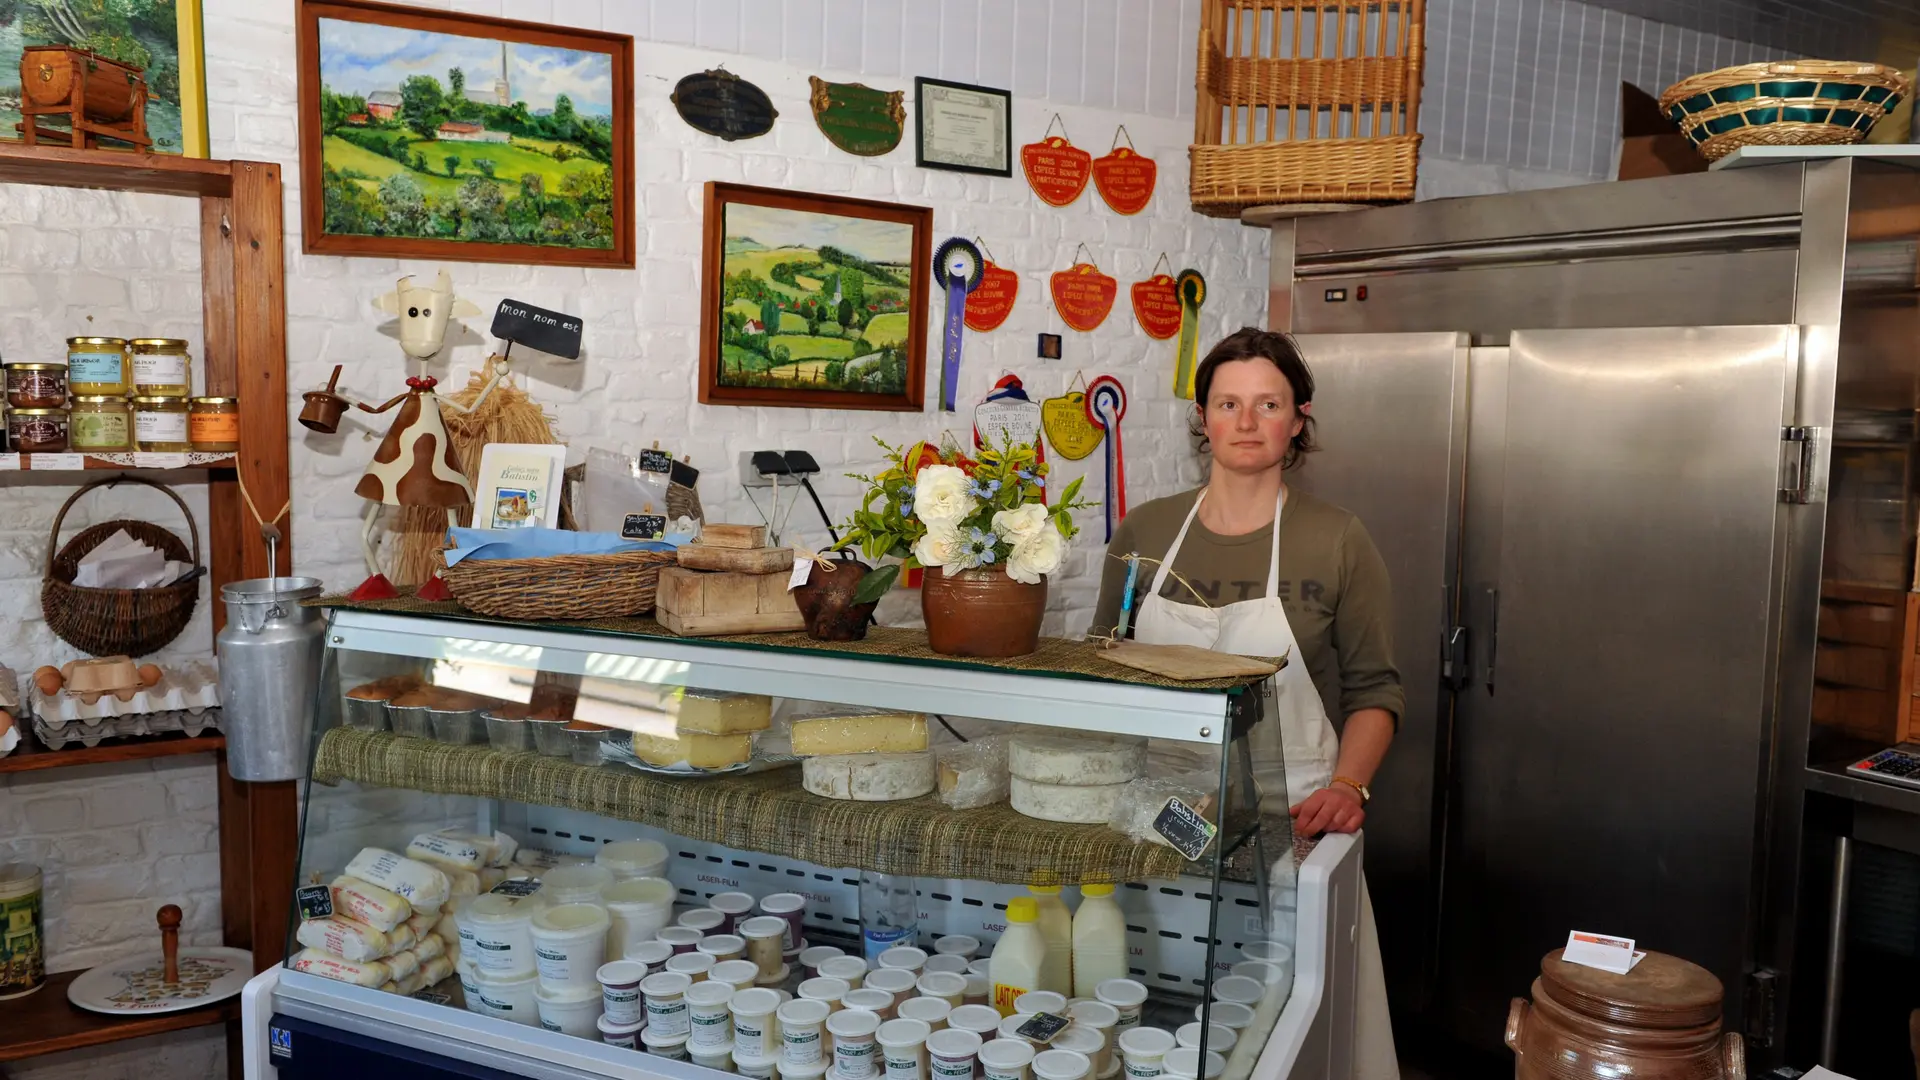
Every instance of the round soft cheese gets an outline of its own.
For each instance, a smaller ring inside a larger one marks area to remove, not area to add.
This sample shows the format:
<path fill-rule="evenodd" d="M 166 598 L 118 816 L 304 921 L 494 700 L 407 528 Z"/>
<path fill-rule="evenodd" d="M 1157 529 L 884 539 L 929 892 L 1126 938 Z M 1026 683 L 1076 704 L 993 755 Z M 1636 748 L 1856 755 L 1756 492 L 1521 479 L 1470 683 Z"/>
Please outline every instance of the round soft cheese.
<path fill-rule="evenodd" d="M 1122 783 L 1140 777 L 1144 768 L 1146 745 L 1145 739 L 1058 736 L 1046 735 L 1024 735 L 1012 739 L 1009 766 L 1013 776 L 1038 783 L 1075 786 L 1108 785 Z"/>
<path fill-rule="evenodd" d="M 803 785 L 807 791 L 829 798 L 856 801 L 894 801 L 914 798 L 931 793 L 936 786 L 936 766 L 932 753 L 924 751 L 916 753 L 831 755 L 805 758 L 802 762 Z"/>
<path fill-rule="evenodd" d="M 1016 811 L 1027 816 L 1055 822 L 1101 824 L 1108 823 L 1125 783 L 1098 785 L 1066 785 L 1037 783 L 1015 775 L 1010 782 L 1010 803 Z"/>

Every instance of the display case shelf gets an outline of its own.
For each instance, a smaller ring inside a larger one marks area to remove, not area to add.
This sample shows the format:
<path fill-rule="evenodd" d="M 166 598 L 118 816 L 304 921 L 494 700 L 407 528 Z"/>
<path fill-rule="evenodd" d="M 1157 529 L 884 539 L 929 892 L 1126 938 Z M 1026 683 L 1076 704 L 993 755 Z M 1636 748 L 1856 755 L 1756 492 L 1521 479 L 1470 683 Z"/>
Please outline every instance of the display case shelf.
<path fill-rule="evenodd" d="M 198 753 L 212 753 L 225 749 L 225 736 L 216 733 L 191 736 L 176 732 L 148 737 L 111 740 L 98 746 L 67 749 L 47 749 L 30 736 L 12 753 L 0 759 L 0 774 L 166 757 Z"/>
<path fill-rule="evenodd" d="M 238 999 L 213 1006 L 165 1014 L 128 1017 L 111 1016 L 82 1010 L 72 1005 L 67 998 L 68 986 L 84 971 L 70 971 L 50 975 L 45 985 L 33 995 L 4 1002 L 5 1023 L 0 1025 L 0 1063 L 157 1034 L 224 1023 L 239 1018 L 240 1010 Z"/>
<path fill-rule="evenodd" d="M 238 454 L 202 452 L 190 453 L 85 452 L 56 454 L 0 453 L 0 473 L 21 472 L 65 472 L 107 470 L 121 470 L 232 469 L 236 467 Z"/>

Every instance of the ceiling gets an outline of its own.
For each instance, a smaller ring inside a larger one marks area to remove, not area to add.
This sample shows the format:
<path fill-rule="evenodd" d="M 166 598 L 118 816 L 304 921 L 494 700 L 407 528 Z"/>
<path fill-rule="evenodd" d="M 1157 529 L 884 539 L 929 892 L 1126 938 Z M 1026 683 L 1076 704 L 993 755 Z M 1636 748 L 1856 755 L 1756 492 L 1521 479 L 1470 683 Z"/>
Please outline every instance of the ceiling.
<path fill-rule="evenodd" d="M 1836 60 L 1874 60 L 1911 68 L 1920 58 L 1920 0 L 1587 0 L 1597 6 L 1667 24 L 1780 49 L 1802 57 Z"/>

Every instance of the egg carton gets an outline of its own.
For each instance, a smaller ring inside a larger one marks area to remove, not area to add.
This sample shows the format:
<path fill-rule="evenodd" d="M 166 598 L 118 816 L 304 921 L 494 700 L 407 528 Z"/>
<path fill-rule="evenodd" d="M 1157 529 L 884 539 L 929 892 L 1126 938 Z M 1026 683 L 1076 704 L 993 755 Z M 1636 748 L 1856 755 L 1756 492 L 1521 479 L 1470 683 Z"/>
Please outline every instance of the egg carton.
<path fill-rule="evenodd" d="M 218 669 L 214 661 L 187 661 L 164 666 L 161 680 L 155 686 L 135 692 L 129 700 L 123 702 L 111 694 L 104 694 L 91 704 L 62 691 L 48 696 L 35 687 L 29 692 L 35 720 L 49 724 L 96 723 L 122 717 L 177 712 L 197 713 L 220 707 Z"/>
<path fill-rule="evenodd" d="M 131 714 L 88 720 L 48 722 L 36 715 L 32 728 L 44 747 L 57 751 L 71 742 L 91 748 L 108 738 L 153 736 L 182 731 L 190 737 L 197 737 L 210 730 L 221 731 L 221 709 L 217 706 L 192 710 L 181 709 L 139 714 Z"/>

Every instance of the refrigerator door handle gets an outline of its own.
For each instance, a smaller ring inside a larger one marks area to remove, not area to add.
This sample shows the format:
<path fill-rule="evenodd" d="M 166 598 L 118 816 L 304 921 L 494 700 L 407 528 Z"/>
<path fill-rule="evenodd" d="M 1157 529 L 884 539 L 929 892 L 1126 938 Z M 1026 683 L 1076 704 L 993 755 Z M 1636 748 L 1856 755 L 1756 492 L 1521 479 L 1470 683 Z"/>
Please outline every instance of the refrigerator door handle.
<path fill-rule="evenodd" d="M 1499 590 L 1489 586 L 1485 591 L 1488 607 L 1487 655 L 1485 675 L 1485 687 L 1490 697 L 1495 692 L 1495 673 L 1498 639 L 1499 607 Z"/>
<path fill-rule="evenodd" d="M 1469 629 L 1458 625 L 1447 627 L 1443 640 L 1441 671 L 1443 684 L 1451 691 L 1457 692 L 1466 688 L 1471 682 L 1471 657 Z"/>

